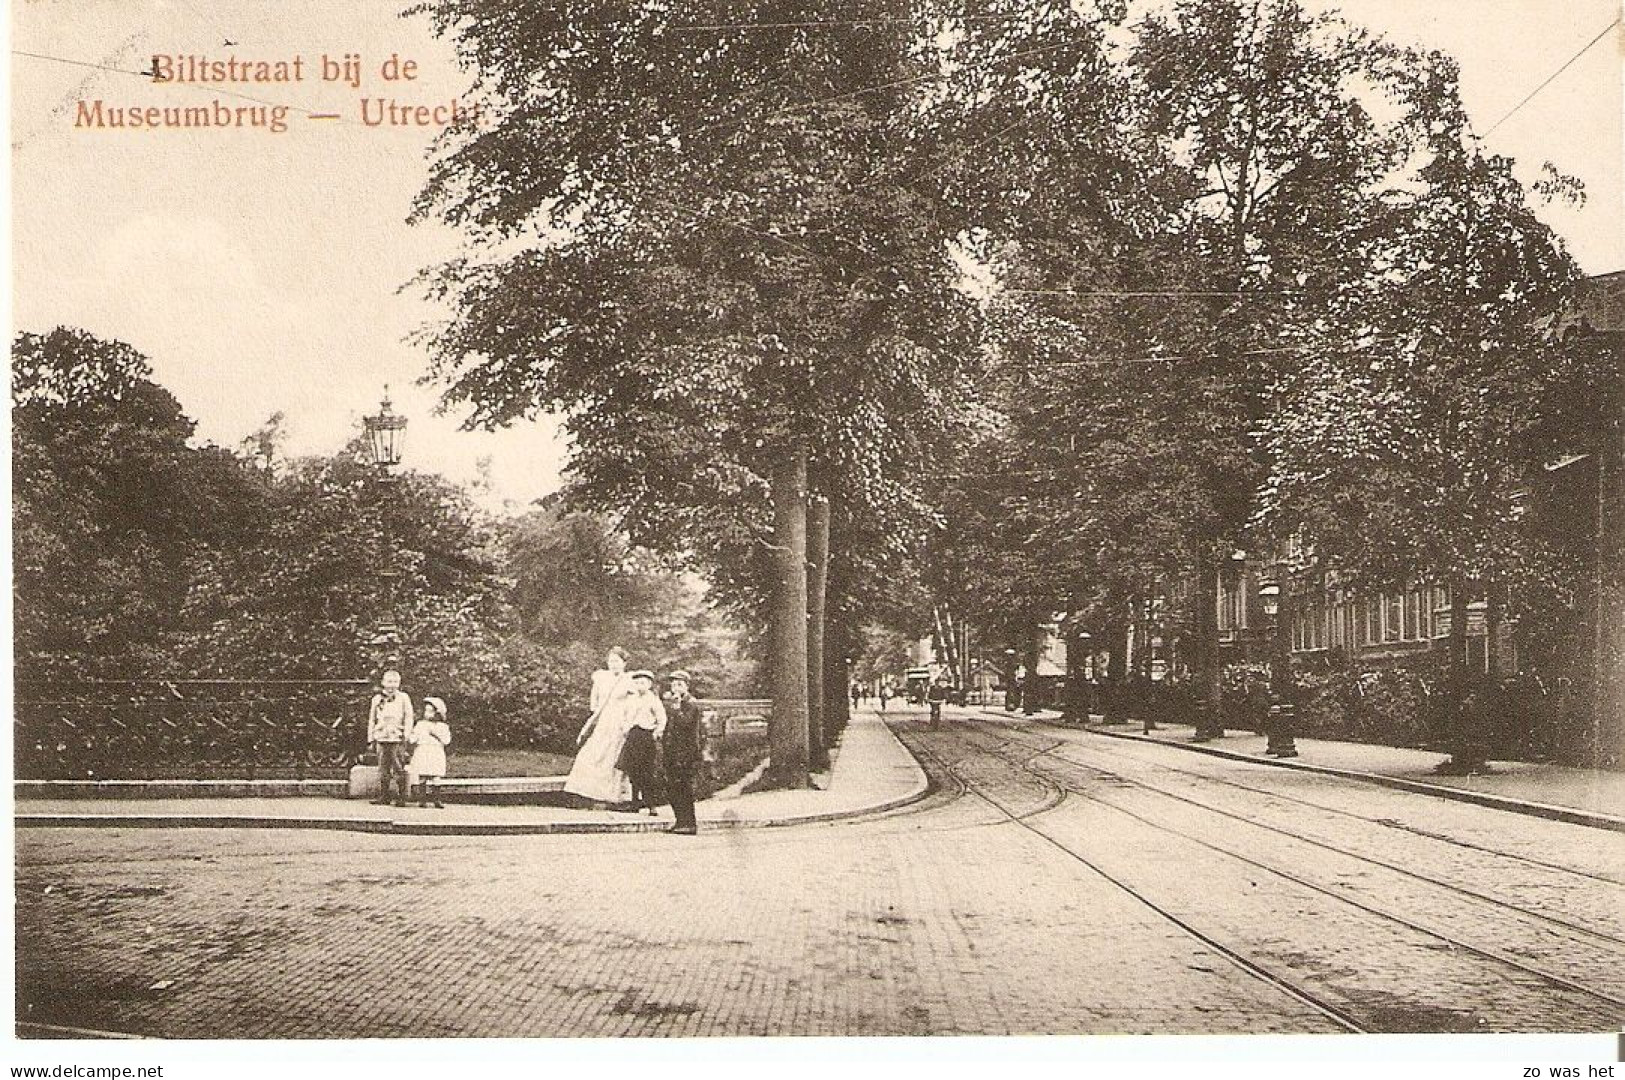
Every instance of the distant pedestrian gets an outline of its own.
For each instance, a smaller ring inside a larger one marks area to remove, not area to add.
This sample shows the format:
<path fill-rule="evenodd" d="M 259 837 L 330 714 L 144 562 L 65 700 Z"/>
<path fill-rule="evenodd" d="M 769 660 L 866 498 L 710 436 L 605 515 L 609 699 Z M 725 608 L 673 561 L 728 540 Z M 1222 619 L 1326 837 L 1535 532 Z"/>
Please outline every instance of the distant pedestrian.
<path fill-rule="evenodd" d="M 852 706 L 854 710 L 859 707 L 862 697 L 862 689 L 859 683 L 853 683 L 850 690 Z"/>
<path fill-rule="evenodd" d="M 949 689 L 945 679 L 939 678 L 928 688 L 927 697 L 930 713 L 929 725 L 934 728 L 939 726 L 941 721 L 943 706 L 948 696 Z"/>
<path fill-rule="evenodd" d="M 415 721 L 412 700 L 400 690 L 402 679 L 399 671 L 391 669 L 384 672 L 381 679 L 381 691 L 372 698 L 369 712 L 368 740 L 377 756 L 379 765 L 380 797 L 373 802 L 377 805 L 387 805 L 393 800 L 393 805 L 404 808 L 408 793 L 405 747 Z"/>
<path fill-rule="evenodd" d="M 626 731 L 617 765 L 630 781 L 633 812 L 647 809 L 652 815 L 661 801 L 658 791 L 658 772 L 656 748 L 665 730 L 667 718 L 663 705 L 653 691 L 654 675 L 651 671 L 642 670 L 631 673 L 632 693 L 625 707 L 624 720 Z"/>
<path fill-rule="evenodd" d="M 887 706 L 890 695 L 890 690 L 887 685 L 883 684 L 878 688 L 877 698 L 879 711 L 884 714 L 887 710 Z"/>
<path fill-rule="evenodd" d="M 689 673 L 679 670 L 668 675 L 668 693 L 662 701 L 667 722 L 661 743 L 665 797 L 673 809 L 676 822 L 671 832 L 682 835 L 695 835 L 697 831 L 694 788 L 703 758 L 704 730 L 701 710 L 695 698 L 689 694 Z"/>
<path fill-rule="evenodd" d="M 409 774 L 417 779 L 419 807 L 426 807 L 431 800 L 436 809 L 444 809 L 435 786 L 447 773 L 446 747 L 451 740 L 451 732 L 446 719 L 447 713 L 444 701 L 437 697 L 425 697 L 424 701 L 423 718 L 413 727 L 411 741 L 414 747 L 408 767 Z"/>

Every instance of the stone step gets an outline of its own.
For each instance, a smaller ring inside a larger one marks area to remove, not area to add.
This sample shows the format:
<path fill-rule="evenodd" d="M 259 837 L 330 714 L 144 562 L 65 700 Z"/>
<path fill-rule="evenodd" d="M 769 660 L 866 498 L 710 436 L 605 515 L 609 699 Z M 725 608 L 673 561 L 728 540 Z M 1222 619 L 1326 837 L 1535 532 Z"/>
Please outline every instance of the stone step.
<path fill-rule="evenodd" d="M 16 800 L 101 798 L 113 799 L 361 797 L 349 781 L 337 779 L 221 779 L 95 780 L 20 780 L 13 783 Z M 438 783 L 448 796 L 475 799 L 488 796 L 512 797 L 560 792 L 565 781 L 566 777 L 449 778 Z M 365 794 L 369 797 L 377 792 L 375 784 Z"/>
<path fill-rule="evenodd" d="M 567 778 L 563 775 L 544 777 L 475 778 L 449 778 L 436 782 L 438 787 L 448 792 L 468 795 L 529 794 L 561 791 Z"/>
<path fill-rule="evenodd" d="M 341 779 L 223 779 L 95 780 L 18 780 L 13 784 L 16 800 L 97 798 L 116 799 L 217 798 L 272 798 L 326 796 L 342 798 L 348 794 L 348 782 Z"/>

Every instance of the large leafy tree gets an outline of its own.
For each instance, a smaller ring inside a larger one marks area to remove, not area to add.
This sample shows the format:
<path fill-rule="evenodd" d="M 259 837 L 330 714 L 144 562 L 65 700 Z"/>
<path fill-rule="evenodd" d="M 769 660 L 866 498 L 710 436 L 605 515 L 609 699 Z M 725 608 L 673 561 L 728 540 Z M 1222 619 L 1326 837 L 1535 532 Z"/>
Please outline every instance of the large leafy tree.
<path fill-rule="evenodd" d="M 152 380 L 149 361 L 130 346 L 102 340 L 77 329 L 60 327 L 46 334 L 22 333 L 13 344 L 13 453 L 14 645 L 20 676 L 93 677 L 143 670 L 160 661 L 153 642 L 177 624 L 188 589 L 187 561 L 197 546 L 218 547 L 254 514 L 255 488 L 229 455 L 190 448 L 193 426 L 174 397 Z"/>
<path fill-rule="evenodd" d="M 1290 408 L 1278 396 L 1281 375 L 1297 370 L 1312 337 L 1379 267 L 1386 237 L 1399 222 L 1389 183 L 1427 131 L 1425 65 L 1335 17 L 1312 17 L 1294 0 L 1180 0 L 1144 19 L 1134 30 L 1123 69 L 1101 49 L 1093 66 L 1075 56 L 1029 59 L 1009 85 L 993 86 L 1001 69 L 985 71 L 964 112 L 1017 146 L 1019 153 L 984 158 L 968 195 L 999 285 L 991 320 L 1008 376 L 996 384 L 1008 420 L 998 436 L 974 454 L 953 515 L 967 526 L 948 547 L 971 554 L 983 573 L 949 572 L 997 599 L 1013 642 L 1030 637 L 1029 625 L 1069 610 L 1121 655 L 1126 621 L 1157 593 L 1175 602 L 1163 627 L 1207 673 L 1208 732 L 1216 730 L 1219 675 L 1214 598 L 1218 567 L 1237 545 L 1270 547 L 1284 538 L 1259 532 L 1258 500 L 1276 448 L 1262 437 Z M 1021 55 L 1010 35 L 1042 40 L 1058 13 L 984 35 L 983 48 Z M 1178 587 L 1194 571 L 1197 590 Z"/>
<path fill-rule="evenodd" d="M 696 583 L 666 571 L 600 520 L 541 511 L 515 519 L 491 519 L 473 504 L 467 492 L 435 476 L 409 471 L 381 479 L 357 440 L 341 454 L 288 460 L 281 449 L 283 417 L 274 417 L 236 453 L 196 443 L 193 425 L 134 348 L 71 329 L 18 336 L 13 353 L 14 587 L 16 671 L 24 686 L 98 679 L 322 680 L 365 676 L 386 654 L 376 635 L 386 623 L 399 630 L 394 652 L 415 691 L 447 698 L 468 743 L 533 740 L 567 751 L 578 728 L 585 689 L 580 672 L 611 643 L 625 643 L 661 666 L 688 666 L 709 692 L 734 692 L 750 680 L 731 632 L 705 604 Z"/>
<path fill-rule="evenodd" d="M 1124 69 L 1112 62 L 1110 38 L 1125 14 L 1121 5 L 997 4 L 979 7 L 951 51 L 957 72 L 928 114 L 940 144 L 932 164 L 965 242 L 989 284 L 986 348 L 992 361 L 981 389 L 997 407 L 976 436 L 941 465 L 943 530 L 936 534 L 929 583 L 948 613 L 972 613 L 983 640 L 1023 645 L 1031 668 L 1038 630 L 1060 610 L 1077 614 L 1106 604 L 1105 595 L 1139 574 L 1108 559 L 1101 548 L 1129 538 L 1176 546 L 1167 532 L 1109 529 L 1104 469 L 1132 470 L 1150 461 L 1118 454 L 1133 425 L 1111 434 L 1106 400 L 1132 402 L 1134 394 L 1111 395 L 1120 367 L 1166 347 L 1185 332 L 1161 294 L 1178 275 L 1179 253 L 1157 239 L 1167 234 L 1187 182 L 1149 136 Z M 1125 483 L 1109 497 L 1160 509 L 1152 487 L 1120 474 Z M 951 642 L 953 620 L 944 614 L 940 636 Z M 1138 480 L 1157 478 L 1151 467 Z"/>
<path fill-rule="evenodd" d="M 1186 442 L 1202 463 L 1206 490 L 1195 610 L 1197 654 L 1206 670 L 1210 712 L 1203 727 L 1210 734 L 1218 730 L 1220 675 L 1214 597 L 1221 560 L 1247 535 L 1269 459 L 1255 437 L 1279 405 L 1273 391 L 1277 374 L 1297 367 L 1303 328 L 1317 324 L 1336 295 L 1371 271 L 1373 246 L 1392 225 L 1385 192 L 1389 176 L 1410 156 L 1419 127 L 1416 58 L 1333 15 L 1312 17 L 1298 0 L 1180 0 L 1142 25 L 1132 55 L 1147 107 L 1149 129 L 1185 167 L 1196 185 L 1180 231 L 1206 266 L 1206 286 L 1214 295 L 1197 322 L 1208 341 L 1204 361 L 1184 371 L 1180 380 L 1200 419 Z M 1280 537 L 1252 536 L 1253 547 L 1274 545 Z"/>
<path fill-rule="evenodd" d="M 1425 134 L 1406 186 L 1393 195 L 1389 229 L 1372 248 L 1375 273 L 1353 279 L 1308 336 L 1315 346 L 1304 365 L 1279 377 L 1283 405 L 1266 438 L 1273 465 L 1263 510 L 1282 528 L 1294 529 L 1309 543 L 1302 549 L 1352 585 L 1391 590 L 1425 580 L 1451 589 L 1453 682 L 1462 686 L 1469 599 L 1486 599 L 1491 624 L 1507 616 L 1532 615 L 1577 578 L 1570 551 L 1547 534 L 1529 502 L 1530 487 L 1560 452 L 1586 447 L 1583 434 L 1617 397 L 1598 355 L 1583 342 L 1563 348 L 1551 332 L 1573 302 L 1579 271 L 1555 234 L 1539 220 L 1508 159 L 1484 152 L 1461 106 L 1453 61 L 1434 55 L 1418 66 L 1426 75 L 1415 102 Z"/>
<path fill-rule="evenodd" d="M 452 137 L 418 206 L 468 230 L 478 256 L 441 268 L 432 278 L 456 315 L 431 338 L 434 376 L 477 425 L 506 424 L 548 410 L 563 414 L 573 442 L 572 489 L 577 503 L 612 511 L 632 539 L 709 568 L 721 592 L 758 611 L 772 597 L 775 774 L 785 784 L 805 783 L 807 764 L 807 498 L 813 499 L 814 551 L 822 549 L 827 521 L 919 517 L 919 498 L 904 478 L 959 415 L 975 356 L 971 309 L 935 209 L 936 191 L 914 174 L 905 123 L 911 93 L 939 77 L 906 4 L 887 4 L 856 21 L 847 7 L 809 0 L 772 3 L 600 4 L 588 10 L 474 0 L 440 0 L 425 7 L 471 69 L 492 124 Z M 820 559 L 814 595 L 829 581 Z"/>

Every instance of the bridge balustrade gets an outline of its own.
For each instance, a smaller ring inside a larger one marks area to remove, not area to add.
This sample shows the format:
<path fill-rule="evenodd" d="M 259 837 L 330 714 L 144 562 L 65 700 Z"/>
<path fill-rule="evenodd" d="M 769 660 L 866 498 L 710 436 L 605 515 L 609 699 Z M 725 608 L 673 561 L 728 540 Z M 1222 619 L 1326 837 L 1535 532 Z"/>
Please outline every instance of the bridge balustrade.
<path fill-rule="evenodd" d="M 14 708 L 15 771 L 18 779 L 169 779 L 234 777 L 341 777 L 365 748 L 366 713 L 372 689 L 367 680 L 149 680 L 19 683 Z"/>

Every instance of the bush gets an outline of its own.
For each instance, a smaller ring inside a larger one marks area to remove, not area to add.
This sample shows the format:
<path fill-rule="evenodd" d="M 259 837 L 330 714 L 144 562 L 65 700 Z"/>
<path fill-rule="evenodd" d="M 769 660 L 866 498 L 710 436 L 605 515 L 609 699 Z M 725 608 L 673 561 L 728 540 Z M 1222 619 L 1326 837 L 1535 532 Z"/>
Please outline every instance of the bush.
<path fill-rule="evenodd" d="M 1363 670 L 1352 665 L 1344 656 L 1334 653 L 1293 670 L 1298 734 L 1373 744 L 1434 749 L 1454 753 L 1464 738 L 1493 758 L 1527 760 L 1554 760 L 1607 766 L 1610 760 L 1592 761 L 1590 721 L 1584 706 L 1585 695 L 1564 683 L 1550 684 L 1529 673 L 1491 682 L 1469 676 L 1471 694 L 1452 693 L 1443 655 L 1423 654 L 1402 664 Z M 1226 708 L 1231 726 L 1248 726 L 1263 715 L 1266 672 L 1260 665 L 1229 665 L 1225 672 Z"/>

